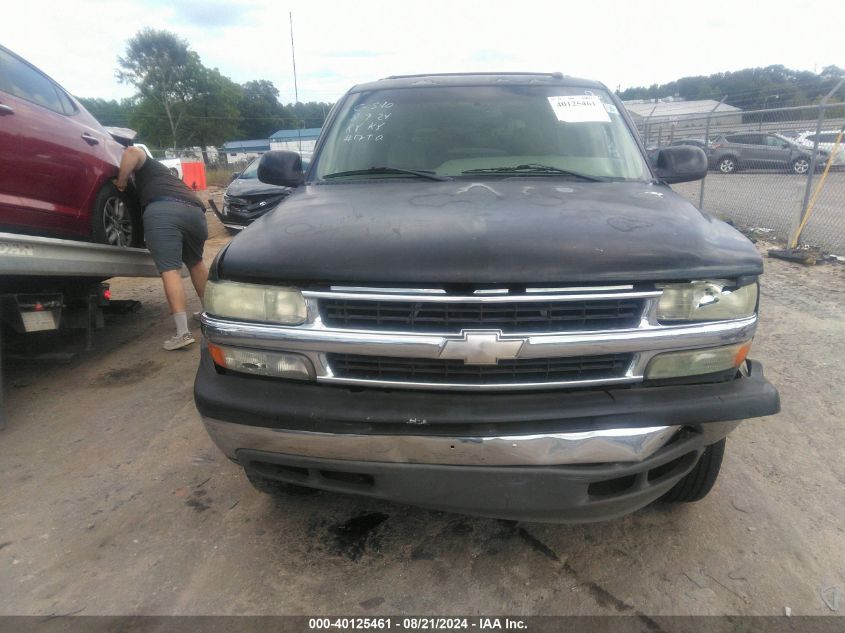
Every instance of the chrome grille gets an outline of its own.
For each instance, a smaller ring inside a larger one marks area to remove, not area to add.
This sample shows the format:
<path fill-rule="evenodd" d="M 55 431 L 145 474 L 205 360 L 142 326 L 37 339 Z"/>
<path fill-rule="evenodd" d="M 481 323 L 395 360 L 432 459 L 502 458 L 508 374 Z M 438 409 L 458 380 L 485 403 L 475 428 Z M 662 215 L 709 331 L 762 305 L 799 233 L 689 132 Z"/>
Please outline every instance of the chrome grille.
<path fill-rule="evenodd" d="M 469 365 L 459 360 L 387 357 L 328 353 L 327 360 L 334 376 L 338 378 L 395 382 L 408 382 L 436 384 L 494 385 L 528 383 L 556 383 L 560 382 L 609 379 L 621 376 L 631 364 L 632 354 L 618 354 L 557 358 L 501 360 L 495 365 Z"/>
<path fill-rule="evenodd" d="M 305 356 L 313 366 L 315 379 L 318 383 L 360 387 L 473 391 L 516 391 L 634 384 L 641 382 L 653 355 L 674 350 L 723 345 L 750 340 L 756 327 L 756 317 L 720 322 L 662 325 L 656 319 L 656 305 L 663 291 L 630 285 L 611 286 L 465 289 L 462 295 L 433 287 L 409 288 L 330 285 L 302 290 L 307 312 L 306 322 L 296 326 L 241 322 L 204 315 L 204 334 L 211 342 L 223 345 L 296 353 Z"/>
<path fill-rule="evenodd" d="M 446 297 L 441 301 L 406 301 L 330 298 L 322 298 L 319 303 L 322 322 L 329 327 L 389 331 L 458 333 L 466 329 L 495 329 L 507 333 L 564 332 L 621 329 L 636 327 L 643 313 L 644 300 L 635 298 L 567 301 L 563 302 L 542 300 L 511 302 L 452 302 Z"/>

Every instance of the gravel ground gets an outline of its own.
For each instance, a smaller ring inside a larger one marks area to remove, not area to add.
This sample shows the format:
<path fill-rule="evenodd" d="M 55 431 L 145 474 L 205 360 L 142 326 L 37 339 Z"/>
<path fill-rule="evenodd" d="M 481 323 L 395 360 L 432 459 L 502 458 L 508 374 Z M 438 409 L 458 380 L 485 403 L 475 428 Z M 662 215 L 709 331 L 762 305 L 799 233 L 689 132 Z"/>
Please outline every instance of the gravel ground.
<path fill-rule="evenodd" d="M 833 264 L 809 269 L 769 259 L 763 283 L 761 326 L 752 352 L 781 391 L 783 410 L 778 416 L 744 422 L 730 439 L 721 477 L 712 493 L 699 503 L 670 508 L 653 506 L 621 520 L 582 526 L 527 524 L 466 517 L 327 493 L 272 498 L 254 492 L 239 469 L 222 457 L 205 434 L 192 400 L 192 382 L 199 349 L 170 354 L 159 347 L 171 328 L 158 280 L 113 280 L 113 296 L 143 301 L 140 313 L 110 317 L 96 337 L 96 349 L 60 366 L 10 365 L 7 376 L 8 428 L 0 434 L 0 614 L 612 614 L 782 614 L 788 606 L 794 615 L 831 613 L 820 594 L 827 587 L 845 588 L 845 497 L 845 432 L 840 420 L 843 408 L 845 268 Z M 210 213 L 209 256 L 228 239 Z"/>

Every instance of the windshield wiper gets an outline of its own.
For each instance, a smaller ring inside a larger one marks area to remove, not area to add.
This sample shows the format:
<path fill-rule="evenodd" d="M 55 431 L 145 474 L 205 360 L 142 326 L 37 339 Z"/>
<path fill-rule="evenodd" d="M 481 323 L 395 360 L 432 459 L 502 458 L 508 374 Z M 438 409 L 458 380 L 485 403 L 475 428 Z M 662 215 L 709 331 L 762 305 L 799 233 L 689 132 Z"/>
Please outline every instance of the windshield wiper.
<path fill-rule="evenodd" d="M 440 176 L 433 172 L 417 170 L 411 170 L 384 166 L 376 167 L 374 166 L 367 169 L 355 170 L 338 172 L 325 175 L 322 179 L 329 179 L 349 176 L 379 174 L 393 174 L 412 175 L 418 177 L 436 181 L 447 181 L 452 179 L 444 176 Z"/>
<path fill-rule="evenodd" d="M 553 166 L 538 164 L 523 164 L 510 167 L 506 166 L 500 167 L 482 168 L 466 170 L 461 172 L 463 174 L 492 174 L 505 173 L 528 174 L 543 174 L 566 175 L 594 182 L 605 182 L 606 179 L 599 177 L 587 175 L 580 173 L 562 169 Z"/>

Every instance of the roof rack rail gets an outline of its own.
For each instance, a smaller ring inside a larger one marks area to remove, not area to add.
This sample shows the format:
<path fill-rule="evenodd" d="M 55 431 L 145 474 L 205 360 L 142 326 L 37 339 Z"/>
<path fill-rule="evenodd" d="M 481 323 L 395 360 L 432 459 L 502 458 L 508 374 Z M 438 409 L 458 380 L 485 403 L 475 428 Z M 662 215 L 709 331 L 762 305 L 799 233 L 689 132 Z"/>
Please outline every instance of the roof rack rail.
<path fill-rule="evenodd" d="M 443 73 L 427 73 L 404 75 L 394 75 L 383 78 L 380 80 L 403 79 L 434 76 L 432 77 L 442 77 L 472 75 L 497 76 L 503 75 L 508 76 L 530 75 L 537 76 L 549 76 L 556 79 L 561 79 L 565 76 L 561 72 L 558 71 L 550 73 L 530 72 L 465 72 Z"/>

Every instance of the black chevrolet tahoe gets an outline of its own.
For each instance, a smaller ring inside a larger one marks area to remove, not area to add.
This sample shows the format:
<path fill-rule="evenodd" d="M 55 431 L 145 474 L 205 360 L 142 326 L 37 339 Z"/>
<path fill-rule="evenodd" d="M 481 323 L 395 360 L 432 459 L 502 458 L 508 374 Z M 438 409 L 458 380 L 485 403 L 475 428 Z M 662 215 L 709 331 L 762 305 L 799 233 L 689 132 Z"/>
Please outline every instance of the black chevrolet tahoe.
<path fill-rule="evenodd" d="M 595 521 L 624 515 L 657 500 L 680 502 L 700 500 L 717 480 L 727 436 L 742 420 L 779 411 L 778 391 L 765 380 L 760 364 L 747 358 L 757 323 L 760 255 L 746 237 L 677 196 L 667 184 L 704 178 L 708 160 L 698 147 L 662 148 L 650 164 L 622 102 L 601 83 L 555 74 L 472 74 L 393 77 L 351 88 L 329 114 L 307 171 L 295 152 L 268 152 L 259 163 L 260 180 L 296 189 L 283 204 L 245 229 L 218 254 L 211 271 L 202 316 L 205 344 L 195 383 L 195 401 L 211 438 L 259 490 L 270 492 L 289 484 L 369 496 L 449 511 L 532 521 Z"/>

